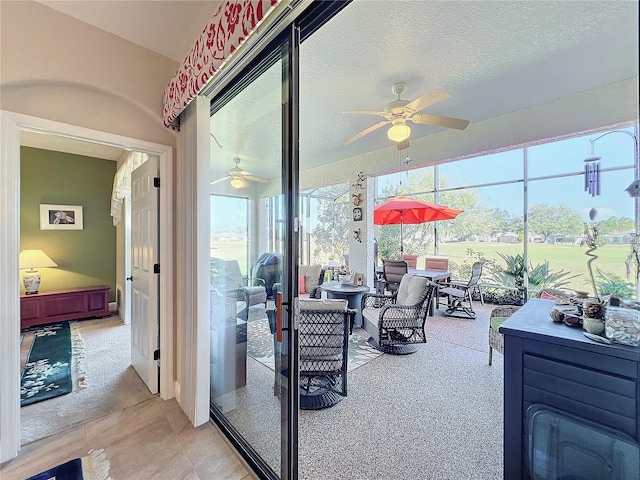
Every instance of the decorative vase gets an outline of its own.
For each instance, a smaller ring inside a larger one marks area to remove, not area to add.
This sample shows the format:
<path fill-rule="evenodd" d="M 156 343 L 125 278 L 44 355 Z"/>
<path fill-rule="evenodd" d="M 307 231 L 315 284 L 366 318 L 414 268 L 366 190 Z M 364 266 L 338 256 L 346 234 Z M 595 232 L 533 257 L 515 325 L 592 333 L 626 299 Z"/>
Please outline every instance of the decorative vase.
<path fill-rule="evenodd" d="M 350 284 L 351 282 L 351 275 L 339 275 L 338 278 L 340 284 L 345 285 Z"/>
<path fill-rule="evenodd" d="M 605 323 L 603 320 L 595 318 L 583 317 L 582 323 L 583 329 L 589 333 L 597 335 L 603 332 L 605 327 Z"/>

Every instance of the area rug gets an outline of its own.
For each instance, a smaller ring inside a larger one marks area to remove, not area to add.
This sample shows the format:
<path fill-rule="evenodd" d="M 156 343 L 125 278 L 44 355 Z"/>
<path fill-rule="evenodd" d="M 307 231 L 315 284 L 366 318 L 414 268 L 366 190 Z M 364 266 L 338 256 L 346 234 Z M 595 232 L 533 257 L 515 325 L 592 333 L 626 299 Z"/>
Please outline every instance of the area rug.
<path fill-rule="evenodd" d="M 109 474 L 110 464 L 105 455 L 104 450 L 91 450 L 88 455 L 81 458 L 74 459 L 28 478 L 27 480 L 110 480 Z"/>
<path fill-rule="evenodd" d="M 33 330 L 34 339 L 21 376 L 21 407 L 69 393 L 73 387 L 71 364 L 72 360 L 72 351 L 71 332 L 68 321 L 39 327 Z"/>
<path fill-rule="evenodd" d="M 70 322 L 73 348 L 72 365 L 73 390 L 68 394 L 27 406 L 21 409 L 21 441 L 23 445 L 70 428 L 140 403 L 154 397 L 131 365 L 131 326 L 124 324 L 119 316 Z M 80 337 L 82 349 L 79 353 L 75 353 L 77 337 Z M 75 328 L 79 332 L 76 338 Z"/>
<path fill-rule="evenodd" d="M 275 364 L 273 344 L 273 335 L 270 330 L 267 318 L 262 320 L 250 321 L 247 325 L 247 354 L 270 369 L 275 371 Z M 349 342 L 347 371 L 351 371 L 380 356 L 383 353 L 370 346 L 365 338 L 354 333 L 350 337 Z"/>

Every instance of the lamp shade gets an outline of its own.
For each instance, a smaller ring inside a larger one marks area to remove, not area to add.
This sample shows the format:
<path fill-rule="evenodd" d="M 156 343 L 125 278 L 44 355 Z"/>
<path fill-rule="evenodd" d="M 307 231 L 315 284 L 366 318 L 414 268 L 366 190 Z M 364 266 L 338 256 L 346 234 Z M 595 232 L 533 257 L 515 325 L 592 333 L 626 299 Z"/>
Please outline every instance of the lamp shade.
<path fill-rule="evenodd" d="M 42 250 L 36 249 L 32 250 L 24 250 L 20 252 L 19 257 L 19 269 L 30 269 L 52 267 L 57 267 L 58 265 L 45 253 Z"/>
<path fill-rule="evenodd" d="M 403 122 L 401 123 L 397 123 L 390 127 L 387 133 L 389 139 L 396 142 L 401 142 L 409 138 L 411 131 L 410 127 Z"/>

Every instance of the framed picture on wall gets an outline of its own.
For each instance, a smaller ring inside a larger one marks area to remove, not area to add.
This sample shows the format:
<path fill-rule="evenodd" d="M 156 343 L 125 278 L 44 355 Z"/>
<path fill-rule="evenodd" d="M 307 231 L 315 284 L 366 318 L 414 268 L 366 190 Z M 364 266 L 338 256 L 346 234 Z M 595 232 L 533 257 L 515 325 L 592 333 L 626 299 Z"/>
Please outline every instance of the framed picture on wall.
<path fill-rule="evenodd" d="M 83 206 L 66 205 L 40 204 L 40 230 L 83 230 Z"/>

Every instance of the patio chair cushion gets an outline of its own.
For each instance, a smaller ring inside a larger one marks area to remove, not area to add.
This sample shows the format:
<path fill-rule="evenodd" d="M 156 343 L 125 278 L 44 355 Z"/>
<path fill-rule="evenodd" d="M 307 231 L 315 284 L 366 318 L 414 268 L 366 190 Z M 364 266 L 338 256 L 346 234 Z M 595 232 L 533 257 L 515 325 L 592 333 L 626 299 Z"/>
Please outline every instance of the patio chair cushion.
<path fill-rule="evenodd" d="M 494 317 L 490 319 L 490 328 L 497 332 L 499 332 L 500 327 L 508 317 Z"/>
<path fill-rule="evenodd" d="M 346 311 L 348 307 L 348 301 L 345 299 L 317 299 L 313 298 L 303 299 L 301 298 L 299 301 L 300 310 L 323 311 Z"/>
<path fill-rule="evenodd" d="M 299 265 L 299 275 L 304 276 L 304 287 L 305 292 L 310 292 L 312 288 L 319 284 L 319 279 L 322 268 L 321 265 Z"/>
<path fill-rule="evenodd" d="M 363 322 L 366 321 L 370 322 L 377 330 L 379 324 L 380 308 L 365 308 L 362 312 L 363 318 Z M 363 327 L 364 329 L 364 322 Z"/>
<path fill-rule="evenodd" d="M 402 277 L 397 293 L 396 302 L 397 305 L 408 305 L 406 306 L 415 305 L 420 300 L 424 293 L 428 283 L 428 279 L 425 277 L 416 276 L 407 274 Z"/>

